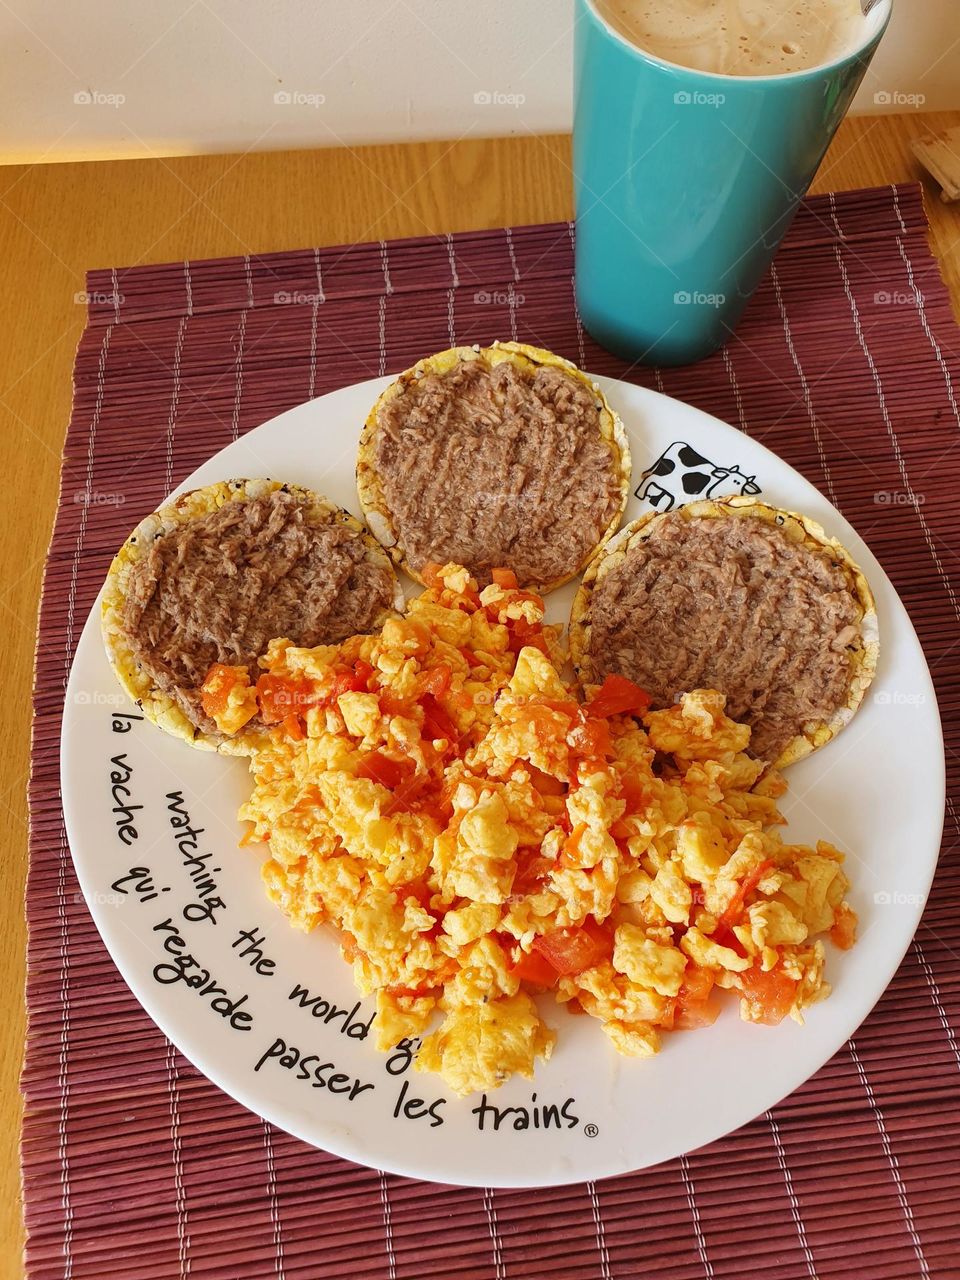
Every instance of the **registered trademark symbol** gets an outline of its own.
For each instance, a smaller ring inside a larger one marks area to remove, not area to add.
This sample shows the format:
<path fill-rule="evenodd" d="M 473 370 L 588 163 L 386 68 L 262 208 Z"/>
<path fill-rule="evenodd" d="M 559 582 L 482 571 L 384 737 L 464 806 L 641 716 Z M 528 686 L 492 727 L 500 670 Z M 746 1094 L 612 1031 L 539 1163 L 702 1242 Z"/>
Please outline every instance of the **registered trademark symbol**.
<path fill-rule="evenodd" d="M 597 1125 L 590 1123 L 585 1126 L 584 1131 L 585 1135 L 589 1138 L 593 1138 L 597 1136 L 599 1131 Z"/>

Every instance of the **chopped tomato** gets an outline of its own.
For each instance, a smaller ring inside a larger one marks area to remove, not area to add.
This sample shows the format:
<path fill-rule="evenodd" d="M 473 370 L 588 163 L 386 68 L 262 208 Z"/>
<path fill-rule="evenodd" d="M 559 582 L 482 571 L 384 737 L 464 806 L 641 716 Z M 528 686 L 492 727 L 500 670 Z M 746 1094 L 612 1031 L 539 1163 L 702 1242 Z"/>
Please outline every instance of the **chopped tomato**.
<path fill-rule="evenodd" d="M 546 988 L 554 986 L 558 982 L 559 972 L 539 951 L 534 950 L 528 953 L 521 951 L 519 958 L 510 971 L 514 976 L 538 986 Z"/>
<path fill-rule="evenodd" d="M 349 692 L 364 692 L 368 691 L 369 682 L 376 670 L 369 664 L 362 660 L 358 660 L 351 668 L 341 667 L 335 668 L 333 688 L 328 696 L 329 703 L 334 703 L 341 694 Z"/>
<path fill-rule="evenodd" d="M 560 866 L 568 868 L 574 868 L 580 866 L 579 856 L 580 843 L 588 828 L 586 823 L 579 823 L 563 843 L 559 860 Z"/>
<path fill-rule="evenodd" d="M 767 1025 L 777 1025 L 788 1015 L 796 997 L 799 982 L 787 975 L 779 965 L 765 972 L 757 964 L 739 975 L 742 992 L 748 1004 L 752 1020 Z"/>
<path fill-rule="evenodd" d="M 580 705 L 573 699 L 568 698 L 560 699 L 550 699 L 544 698 L 539 700 L 539 704 L 553 711 L 566 716 L 575 721 L 580 720 Z"/>
<path fill-rule="evenodd" d="M 444 586 L 440 573 L 442 567 L 439 563 L 427 562 L 421 570 L 421 576 L 422 580 L 427 587 L 440 589 Z"/>
<path fill-rule="evenodd" d="M 593 967 L 610 958 L 613 954 L 614 936 L 611 927 L 596 922 L 592 917 L 587 917 L 583 925 L 555 930 L 537 937 L 532 946 L 543 955 L 560 975 L 573 976 Z"/>
<path fill-rule="evenodd" d="M 249 678 L 247 668 L 240 666 L 231 666 L 215 662 L 209 669 L 201 687 L 201 704 L 204 711 L 212 720 L 223 713 L 226 708 L 230 693 L 238 684 L 247 682 Z"/>
<path fill-rule="evenodd" d="M 391 688 L 377 690 L 378 703 L 382 714 L 389 717 L 399 716 L 408 717 L 411 711 L 411 702 L 397 695 Z"/>
<path fill-rule="evenodd" d="M 358 777 L 374 780 L 393 792 L 399 786 L 415 767 L 412 761 L 396 761 L 378 750 L 368 753 L 360 762 L 356 771 Z"/>
<path fill-rule="evenodd" d="M 278 724 L 283 722 L 290 716 L 304 711 L 311 704 L 314 688 L 312 682 L 302 679 L 288 679 L 266 673 L 259 677 L 256 687 L 261 718 L 265 724 Z"/>
<path fill-rule="evenodd" d="M 337 939 L 342 950 L 344 960 L 348 963 L 352 963 L 361 953 L 360 949 L 353 935 L 346 931 L 342 930 L 331 924 L 329 927 Z"/>
<path fill-rule="evenodd" d="M 840 948 L 846 950 L 852 947 L 856 939 L 857 916 L 845 903 L 836 914 L 835 922 L 830 931 L 831 940 Z"/>
<path fill-rule="evenodd" d="M 348 692 L 367 691 L 370 679 L 375 673 L 375 668 L 360 659 L 351 667 L 335 667 L 332 686 L 326 697 L 318 697 L 314 683 L 304 678 L 287 678 L 267 673 L 260 676 L 256 687 L 261 716 L 265 724 L 281 723 L 294 714 L 302 714 L 311 706 L 333 705 L 341 694 Z"/>
<path fill-rule="evenodd" d="M 495 568 L 491 570 L 491 576 L 493 583 L 507 590 L 516 590 L 519 586 L 516 575 L 513 570 L 505 568 Z"/>
<path fill-rule="evenodd" d="M 626 813 L 639 813 L 646 807 L 649 798 L 646 790 L 638 775 L 629 770 L 621 777 L 621 791 L 626 804 Z"/>
<path fill-rule="evenodd" d="M 584 716 L 581 722 L 572 729 L 568 738 L 569 743 L 578 756 L 585 759 L 602 761 L 613 754 L 613 746 L 607 721 L 589 716 Z"/>
<path fill-rule="evenodd" d="M 282 723 L 282 727 L 285 734 L 296 742 L 304 739 L 305 735 L 303 723 L 299 715 L 292 714 L 285 717 Z"/>
<path fill-rule="evenodd" d="M 367 689 L 370 679 L 375 675 L 376 670 L 372 665 L 361 659 L 354 663 L 353 670 L 356 677 L 362 682 L 361 689 Z"/>
<path fill-rule="evenodd" d="M 641 715 L 648 711 L 652 701 L 652 696 L 630 680 L 620 675 L 612 674 L 607 676 L 600 688 L 587 703 L 588 714 L 604 717 L 628 713 Z"/>
<path fill-rule="evenodd" d="M 481 667 L 486 665 L 485 661 L 477 655 L 471 650 L 465 647 L 461 647 L 460 652 L 470 667 L 473 668 Z"/>
<path fill-rule="evenodd" d="M 518 854 L 518 869 L 514 877 L 511 891 L 513 896 L 521 897 L 529 894 L 538 892 L 545 882 L 555 864 L 552 860 L 537 853 L 531 853 L 524 859 L 522 849 Z"/>
<path fill-rule="evenodd" d="M 571 714 L 562 710 L 562 704 L 548 704 L 544 702 L 536 702 L 524 707 L 521 713 L 523 719 L 529 721 L 539 743 L 545 746 L 563 742 L 568 731 L 567 727 L 562 721 L 558 721 L 558 714 Z"/>
<path fill-rule="evenodd" d="M 419 686 L 423 693 L 429 693 L 435 697 L 439 697 L 447 692 L 450 687 L 452 676 L 451 668 L 445 664 L 441 664 L 421 674 L 419 678 Z"/>
<path fill-rule="evenodd" d="M 440 827 L 446 826 L 452 813 L 452 791 L 448 792 L 441 778 L 433 767 L 443 760 L 446 753 L 434 749 L 431 744 L 424 742 L 422 746 L 425 767 L 419 770 L 410 762 L 413 771 L 394 789 L 391 798 L 381 809 L 384 816 L 405 810 L 434 818 Z"/>
<path fill-rule="evenodd" d="M 721 946 L 726 947 L 742 957 L 746 956 L 746 951 L 742 944 L 729 925 L 719 923 L 711 936 L 711 940 Z"/>
<path fill-rule="evenodd" d="M 688 970 L 675 1002 L 673 1024 L 674 1029 L 694 1029 L 711 1025 L 719 1014 L 719 1006 L 713 996 L 715 981 L 715 974 L 708 970 L 694 968 Z"/>
<path fill-rule="evenodd" d="M 514 602 L 518 601 L 523 602 L 533 602 L 539 609 L 543 610 L 544 604 L 542 597 L 538 594 L 532 591 L 526 590 L 517 590 L 514 596 Z M 542 623 L 530 624 L 540 626 Z"/>
<path fill-rule="evenodd" d="M 511 620 L 508 625 L 509 636 L 508 647 L 512 653 L 518 654 L 523 647 L 534 647 L 549 656 L 549 652 L 541 623 L 531 623 L 522 617 L 515 620 Z"/>
<path fill-rule="evenodd" d="M 428 736 L 431 740 L 447 739 L 453 747 L 459 736 L 455 725 L 433 694 L 427 693 L 418 700 L 424 712 L 424 736 Z"/>
<path fill-rule="evenodd" d="M 382 810 L 383 816 L 389 816 L 403 809 L 411 810 L 422 794 L 430 785 L 432 781 L 431 775 L 425 771 L 408 777 L 392 789 L 392 797 Z M 421 803 L 418 810 L 423 814 L 429 806 Z"/>
<path fill-rule="evenodd" d="M 767 860 L 760 863 L 748 873 L 738 887 L 733 897 L 719 918 L 718 927 L 722 926 L 728 928 L 739 922 L 745 908 L 746 899 L 756 888 L 759 882 L 770 868 L 776 864 L 771 860 Z"/>

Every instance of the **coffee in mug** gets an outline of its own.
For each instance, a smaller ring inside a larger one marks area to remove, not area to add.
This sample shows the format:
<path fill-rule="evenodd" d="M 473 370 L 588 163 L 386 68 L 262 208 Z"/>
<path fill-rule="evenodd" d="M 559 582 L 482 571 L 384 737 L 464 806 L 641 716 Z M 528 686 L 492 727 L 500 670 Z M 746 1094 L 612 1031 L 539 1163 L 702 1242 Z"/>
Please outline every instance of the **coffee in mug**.
<path fill-rule="evenodd" d="M 639 49 L 665 61 L 707 73 L 749 77 L 781 75 L 818 67 L 840 59 L 864 42 L 867 26 L 860 0 L 595 0 L 598 13 L 625 38 Z"/>

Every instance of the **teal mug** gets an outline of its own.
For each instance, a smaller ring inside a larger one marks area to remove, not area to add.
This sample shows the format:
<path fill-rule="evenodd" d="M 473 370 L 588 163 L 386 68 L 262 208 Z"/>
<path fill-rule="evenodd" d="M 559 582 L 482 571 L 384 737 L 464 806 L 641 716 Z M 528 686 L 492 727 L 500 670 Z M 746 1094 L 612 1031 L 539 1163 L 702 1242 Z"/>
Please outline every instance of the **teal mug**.
<path fill-rule="evenodd" d="M 576 0 L 574 164 L 576 223 L 576 292 L 583 323 L 599 344 L 631 362 L 665 365 L 691 364 L 718 349 L 732 334 L 747 303 L 765 273 L 858 88 L 890 18 L 892 0 L 879 0 L 865 20 L 866 37 L 860 47 L 841 59 L 807 71 L 753 78 L 707 73 L 668 63 L 632 45 L 600 16 L 592 0 Z"/>

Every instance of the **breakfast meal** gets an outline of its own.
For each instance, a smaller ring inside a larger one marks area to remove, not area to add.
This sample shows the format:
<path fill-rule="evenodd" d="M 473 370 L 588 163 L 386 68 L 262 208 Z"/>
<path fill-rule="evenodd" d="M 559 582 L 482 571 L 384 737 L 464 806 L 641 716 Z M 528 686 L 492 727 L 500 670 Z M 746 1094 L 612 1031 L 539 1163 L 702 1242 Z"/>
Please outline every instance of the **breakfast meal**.
<path fill-rule="evenodd" d="M 427 563 L 461 562 L 484 584 L 495 567 L 512 568 L 522 585 L 545 593 L 575 577 L 620 524 L 629 491 L 630 457 L 624 428 L 596 383 L 570 363 L 548 352 L 517 343 L 499 343 L 487 349 L 459 347 L 425 359 L 398 377 L 375 402 L 360 439 L 357 473 L 359 498 L 371 531 L 402 569 L 422 584 Z"/>
<path fill-rule="evenodd" d="M 693 502 L 667 514 L 648 513 L 624 528 L 587 570 L 573 607 L 570 637 L 572 657 L 581 679 L 589 683 L 613 673 L 634 680 L 652 695 L 654 707 L 670 707 L 686 689 L 707 686 L 725 694 L 728 714 L 751 727 L 750 753 L 782 768 L 830 741 L 853 716 L 875 674 L 878 652 L 876 608 L 867 582 L 847 552 L 814 521 L 744 496 L 722 500 Z"/>
<path fill-rule="evenodd" d="M 729 995 L 746 1021 L 775 1025 L 827 995 L 824 938 L 849 948 L 857 931 L 841 854 L 831 843 L 791 844 L 780 835 L 781 768 L 826 742 L 852 717 L 877 667 L 877 618 L 869 587 L 847 552 L 811 520 L 741 496 L 646 514 L 616 535 L 629 487 L 630 463 L 624 428 L 597 385 L 567 361 L 516 342 L 442 352 L 401 375 L 376 402 L 360 438 L 357 487 L 370 530 L 317 493 L 271 480 L 230 480 L 185 493 L 139 523 L 112 563 L 102 605 L 103 634 L 115 674 L 149 719 L 195 745 L 248 757 L 253 788 L 239 815 L 249 826 L 242 844 L 266 847 L 262 873 L 268 896 L 298 930 L 333 929 L 361 995 L 376 999 L 373 1040 L 384 1053 L 407 1045 L 419 1071 L 436 1073 L 459 1095 L 495 1088 L 550 1056 L 559 1032 L 545 1020 L 545 997 L 598 1020 L 617 1052 L 639 1058 L 657 1053 L 664 1032 L 710 1026 Z M 560 627 L 545 624 L 544 594 L 586 568 L 569 628 L 575 677 L 568 678 Z M 402 566 L 425 590 L 406 605 L 392 563 Z"/>
<path fill-rule="evenodd" d="M 200 688 L 213 663 L 254 673 L 269 641 L 280 634 L 305 645 L 334 643 L 356 633 L 376 629 L 392 611 L 403 608 L 403 594 L 387 557 L 355 518 L 302 487 L 269 480 L 231 480 L 187 492 L 141 522 L 125 542 L 109 569 L 102 606 L 102 628 L 108 655 L 118 680 L 153 723 L 201 748 L 246 752 L 248 737 L 234 738 L 235 728 L 263 729 L 263 723 L 235 701 L 221 720 L 232 732 L 217 727 L 206 704 L 217 699 L 217 691 Z"/>
<path fill-rule="evenodd" d="M 751 729 L 726 717 L 722 694 L 694 689 L 668 710 L 650 711 L 648 694 L 615 675 L 580 702 L 562 680 L 556 636 L 543 625 L 543 601 L 501 569 L 481 592 L 463 566 L 428 567 L 426 591 L 378 633 L 315 649 L 274 640 L 264 658 L 260 698 L 283 697 L 300 708 L 252 757 L 253 792 L 239 814 L 253 825 L 246 840 L 269 845 L 263 874 L 269 896 L 297 928 L 333 925 L 362 995 L 376 995 L 376 1046 L 390 1052 L 400 1040 L 423 1036 L 415 1066 L 438 1074 L 459 1094 L 495 1088 L 516 1072 L 531 1077 L 537 1057 L 548 1057 L 556 1038 L 532 997 L 548 989 L 569 1009 L 596 1017 L 619 1052 L 641 1057 L 657 1052 L 663 1030 L 706 1026 L 717 1016 L 717 991 L 738 994 L 743 1018 L 774 1024 L 825 996 L 823 934 L 851 946 L 856 919 L 846 902 L 842 855 L 826 841 L 813 848 L 785 843 L 769 829 L 782 821 L 774 803 L 783 783 L 746 755 Z"/>

